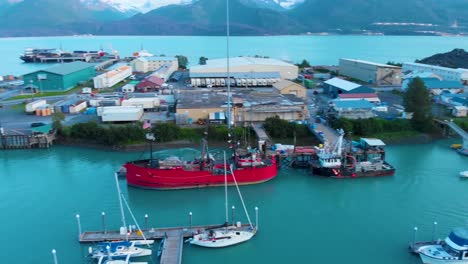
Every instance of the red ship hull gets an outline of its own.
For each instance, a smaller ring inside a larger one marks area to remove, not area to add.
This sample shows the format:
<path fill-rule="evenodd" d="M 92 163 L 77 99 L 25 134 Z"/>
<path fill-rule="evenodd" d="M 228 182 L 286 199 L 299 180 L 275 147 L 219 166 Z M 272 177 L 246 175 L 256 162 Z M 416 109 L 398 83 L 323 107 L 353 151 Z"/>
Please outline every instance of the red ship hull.
<path fill-rule="evenodd" d="M 138 163 L 134 162 L 130 162 L 123 165 L 126 169 L 127 185 L 143 188 L 164 190 L 177 189 L 200 188 L 209 187 L 224 186 L 224 173 L 220 171 L 201 170 L 189 171 L 179 167 L 170 169 L 152 168 L 137 165 Z M 241 167 L 234 170 L 235 179 L 239 185 L 254 184 L 264 182 L 273 179 L 277 174 L 277 167 L 274 161 L 271 164 L 257 167 Z M 231 174 L 227 174 L 227 181 L 228 185 L 234 185 L 234 180 Z"/>

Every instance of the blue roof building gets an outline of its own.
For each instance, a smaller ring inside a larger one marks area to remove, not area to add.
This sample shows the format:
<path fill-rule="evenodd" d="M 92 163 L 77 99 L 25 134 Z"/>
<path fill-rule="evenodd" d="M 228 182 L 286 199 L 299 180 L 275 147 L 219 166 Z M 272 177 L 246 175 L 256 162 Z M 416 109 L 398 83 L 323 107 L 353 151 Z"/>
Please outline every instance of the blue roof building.
<path fill-rule="evenodd" d="M 339 100 L 332 100 L 332 107 L 338 116 L 338 117 L 342 117 L 350 119 L 363 119 L 370 118 L 375 116 L 372 110 L 375 105 L 364 99 L 362 100 L 351 100 L 347 101 Z"/>
<path fill-rule="evenodd" d="M 432 94 L 436 95 L 440 94 L 444 91 L 448 91 L 452 93 L 458 93 L 463 92 L 464 88 L 463 84 L 459 81 L 453 81 L 441 80 L 437 78 L 421 78 L 423 81 L 426 87 Z M 412 80 L 412 78 L 409 78 L 404 80 L 402 86 L 402 90 L 407 90 L 409 86 L 409 84 Z"/>
<path fill-rule="evenodd" d="M 336 109 L 371 109 L 375 106 L 373 104 L 366 100 L 351 100 L 347 101 L 335 100 L 333 102 L 335 110 Z"/>

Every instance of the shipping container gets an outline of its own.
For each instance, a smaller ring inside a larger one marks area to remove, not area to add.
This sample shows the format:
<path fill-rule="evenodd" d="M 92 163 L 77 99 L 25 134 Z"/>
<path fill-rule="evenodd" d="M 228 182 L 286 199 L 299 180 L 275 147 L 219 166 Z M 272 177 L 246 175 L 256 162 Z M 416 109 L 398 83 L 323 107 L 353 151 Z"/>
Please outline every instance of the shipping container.
<path fill-rule="evenodd" d="M 307 88 L 314 88 L 315 86 L 314 82 L 312 80 L 306 79 L 304 81 L 304 86 Z"/>
<path fill-rule="evenodd" d="M 140 106 L 144 109 L 153 109 L 159 106 L 160 104 L 160 99 L 157 97 L 151 97 L 149 98 L 132 98 L 125 100 L 123 100 L 121 105 L 124 106 Z"/>
<path fill-rule="evenodd" d="M 25 110 L 28 113 L 34 113 L 37 108 L 41 106 L 43 106 L 47 104 L 46 100 L 37 100 L 27 104 L 26 103 Z"/>
<path fill-rule="evenodd" d="M 140 121 L 143 116 L 143 108 L 139 107 L 132 107 L 134 106 L 127 107 L 124 106 L 120 107 L 102 107 L 101 110 L 98 107 L 98 114 L 100 111 L 100 115 L 103 122 L 121 122 Z"/>
<path fill-rule="evenodd" d="M 69 106 L 69 110 L 70 114 L 75 114 L 79 113 L 85 109 L 86 109 L 87 105 L 86 101 L 78 101 L 80 102 L 76 102 L 76 103 Z"/>

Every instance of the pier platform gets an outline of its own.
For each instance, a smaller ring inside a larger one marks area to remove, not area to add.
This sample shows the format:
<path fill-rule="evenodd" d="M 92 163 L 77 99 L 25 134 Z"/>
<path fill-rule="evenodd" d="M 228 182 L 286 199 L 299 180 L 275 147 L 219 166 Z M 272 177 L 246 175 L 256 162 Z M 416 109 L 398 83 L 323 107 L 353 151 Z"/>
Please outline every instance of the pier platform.
<path fill-rule="evenodd" d="M 162 251 L 160 264 L 182 264 L 182 255 L 184 240 L 191 237 L 195 234 L 211 229 L 217 229 L 225 227 L 224 225 L 203 225 L 201 226 L 183 227 L 153 228 L 143 229 L 142 233 L 138 232 L 133 232 L 127 236 L 129 240 L 144 240 L 143 236 L 149 240 L 159 240 L 166 238 Z M 125 235 L 120 235 L 119 231 L 93 231 L 89 232 L 80 233 L 79 240 L 80 243 L 95 243 L 100 242 L 121 240 L 125 239 Z M 246 230 L 250 229 L 250 224 L 242 224 L 235 229 L 240 230 Z"/>

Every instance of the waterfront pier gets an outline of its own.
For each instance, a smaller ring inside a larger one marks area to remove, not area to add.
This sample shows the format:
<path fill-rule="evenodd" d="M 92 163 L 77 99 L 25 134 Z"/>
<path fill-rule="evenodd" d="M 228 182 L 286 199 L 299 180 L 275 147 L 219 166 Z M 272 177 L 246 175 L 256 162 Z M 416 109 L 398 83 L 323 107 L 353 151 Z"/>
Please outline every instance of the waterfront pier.
<path fill-rule="evenodd" d="M 50 134 L 28 135 L 0 135 L 0 148 L 5 150 L 10 149 L 17 149 L 40 148 L 48 148 L 52 145 L 55 138 L 55 132 Z"/>
<path fill-rule="evenodd" d="M 142 240 L 145 238 L 151 240 L 161 240 L 165 238 L 164 246 L 162 249 L 160 264 L 178 264 L 182 263 L 182 256 L 184 240 L 190 238 L 195 234 L 212 229 L 218 229 L 224 227 L 224 225 L 201 225 L 199 226 L 180 227 L 158 228 L 150 228 L 128 234 L 128 240 Z M 123 240 L 127 237 L 125 235 L 121 235 L 119 231 L 93 231 L 89 232 L 84 232 L 79 234 L 79 243 L 93 243 L 109 241 Z M 249 224 L 238 224 L 235 228 L 240 231 L 243 230 L 247 230 L 251 228 Z M 229 228 L 233 228 L 235 226 L 229 226 Z"/>

